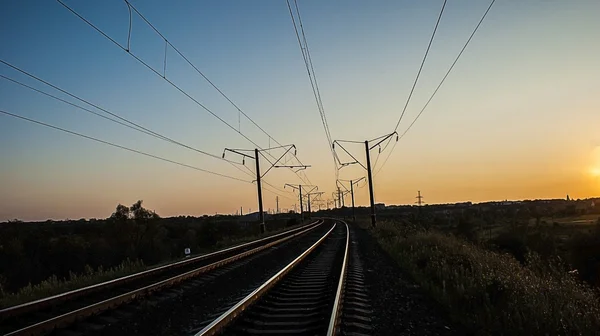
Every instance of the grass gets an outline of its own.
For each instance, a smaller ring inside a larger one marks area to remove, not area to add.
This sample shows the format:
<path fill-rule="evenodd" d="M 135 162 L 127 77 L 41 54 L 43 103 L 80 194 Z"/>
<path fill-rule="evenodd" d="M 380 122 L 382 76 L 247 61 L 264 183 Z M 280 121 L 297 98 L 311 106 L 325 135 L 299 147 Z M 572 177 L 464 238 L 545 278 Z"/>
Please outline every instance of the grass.
<path fill-rule="evenodd" d="M 600 306 L 597 293 L 558 266 L 542 260 L 534 254 L 528 255 L 527 266 L 522 265 L 512 256 L 491 251 L 451 235 L 433 231 L 425 232 L 409 225 L 395 222 L 381 222 L 371 232 L 383 248 L 436 300 L 447 310 L 452 318 L 475 334 L 532 335 L 574 334 L 581 335 L 596 334 L 600 327 Z"/>
<path fill-rule="evenodd" d="M 30 284 L 20 289 L 14 293 L 4 293 L 0 287 L 0 308 L 4 308 L 47 297 L 106 281 L 145 270 L 147 267 L 140 261 L 134 261 L 126 260 L 116 267 L 105 269 L 101 267 L 94 269 L 86 265 L 86 271 L 82 274 L 70 273 L 69 279 L 60 279 L 56 276 L 52 276 L 38 284 L 34 285 Z"/>
<path fill-rule="evenodd" d="M 34 285 L 29 284 L 13 293 L 5 293 L 0 283 L 0 309 L 36 300 L 92 285 L 132 274 L 143 271 L 150 268 L 141 261 L 138 260 L 134 261 L 126 260 L 116 267 L 105 269 L 100 266 L 97 270 L 87 266 L 85 272 L 81 274 L 71 273 L 68 278 L 64 279 L 52 276 L 38 284 Z M 236 239 L 228 238 L 218 241 L 215 247 L 205 252 L 208 253 L 232 246 L 237 245 L 265 237 L 265 235 L 253 235 Z M 296 228 L 310 222 L 306 221 L 307 222 L 268 232 L 266 236 L 270 236 L 288 230 Z M 152 268 L 168 264 L 181 259 L 176 259 L 163 262 L 152 266 Z"/>

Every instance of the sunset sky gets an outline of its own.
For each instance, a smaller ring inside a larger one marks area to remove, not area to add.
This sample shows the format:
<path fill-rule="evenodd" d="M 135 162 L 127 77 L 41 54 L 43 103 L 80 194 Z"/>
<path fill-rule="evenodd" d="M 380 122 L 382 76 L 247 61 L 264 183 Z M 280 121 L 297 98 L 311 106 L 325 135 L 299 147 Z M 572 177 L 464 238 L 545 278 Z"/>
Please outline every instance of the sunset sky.
<path fill-rule="evenodd" d="M 415 126 L 400 140 L 386 165 L 379 170 L 393 143 L 379 157 L 374 149 L 376 201 L 388 204 L 412 204 L 419 189 L 428 203 L 546 198 L 582 198 L 600 195 L 600 2 L 595 0 L 544 0 L 534 1 L 498 0 L 456 66 Z M 118 203 L 130 205 L 139 199 L 162 216 L 234 213 L 238 209 L 257 211 L 256 184 L 228 179 L 135 154 L 0 114 L 0 221 L 16 218 L 24 220 L 107 218 Z M 301 161 L 312 166 L 305 174 L 329 199 L 335 185 L 334 166 L 285 1 L 135 1 L 130 1 L 178 49 L 252 119 L 282 144 L 296 144 Z M 3 2 L 0 19 L 0 59 L 104 108 L 173 139 L 220 157 L 225 147 L 254 149 L 252 144 L 115 45 L 55 1 L 28 0 Z M 403 108 L 442 5 L 442 1 L 299 1 L 299 5 L 332 138 L 362 141 L 392 132 Z M 118 125 L 0 78 L 0 109 L 165 158 L 248 181 L 252 178 L 222 160 L 205 156 Z M 415 92 L 399 129 L 401 134 L 424 106 L 490 3 L 482 0 L 449 0 Z M 167 50 L 166 77 L 237 129 L 239 112 L 172 50 Z M 124 1 L 63 1 L 122 45 L 127 45 L 129 14 Z M 134 14 L 130 43 L 132 52 L 162 73 L 164 65 L 164 41 Z M 78 104 L 75 100 L 0 63 L 0 74 Z M 264 180 L 281 190 L 285 183 L 303 183 L 293 172 L 285 169 L 272 169 Z M 239 130 L 262 147 L 274 146 L 265 134 L 242 116 Z M 280 192 L 280 208 L 292 208 L 298 197 L 287 188 Z M 340 179 L 356 179 L 367 174 L 355 166 L 340 170 Z M 272 186 L 264 192 L 265 209 L 276 207 Z M 368 204 L 367 187 L 357 189 L 356 204 Z M 364 144 L 346 146 L 357 158 L 364 160 Z M 254 170 L 254 162 L 246 160 L 246 166 Z"/>

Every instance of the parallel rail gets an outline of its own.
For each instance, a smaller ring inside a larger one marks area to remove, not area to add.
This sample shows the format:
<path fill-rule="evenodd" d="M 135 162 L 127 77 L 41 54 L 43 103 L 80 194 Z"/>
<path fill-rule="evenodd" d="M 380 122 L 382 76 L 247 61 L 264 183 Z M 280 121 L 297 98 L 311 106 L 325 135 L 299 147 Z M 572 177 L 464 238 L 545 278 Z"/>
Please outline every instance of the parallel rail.
<path fill-rule="evenodd" d="M 295 323 L 303 324 L 297 321 L 319 313 L 305 313 L 312 308 L 304 307 L 313 307 L 313 311 L 319 311 L 324 305 L 330 308 L 325 316 L 313 316 L 317 321 L 321 320 L 324 324 L 323 331 L 327 330 L 327 335 L 333 335 L 338 331 L 344 283 L 347 265 L 349 246 L 349 229 L 347 223 L 342 223 L 346 226 L 345 245 L 339 275 L 329 274 L 335 268 L 335 262 L 338 258 L 339 250 L 336 246 L 329 245 L 329 250 L 321 250 L 321 254 L 308 265 L 303 265 L 302 274 L 290 273 L 311 255 L 319 246 L 324 245 L 325 240 L 331 236 L 338 222 L 315 243 L 294 260 L 199 332 L 194 336 L 210 336 L 222 333 L 231 334 L 262 334 L 265 330 L 242 331 L 229 329 L 262 302 L 266 305 L 270 303 L 269 312 L 261 314 L 264 318 L 259 322 L 263 325 L 290 327 Z M 331 280 L 332 276 L 338 279 L 330 286 L 336 288 L 334 293 L 328 292 L 328 285 Z M 276 299 L 271 298 L 272 301 L 265 302 L 271 294 L 281 296 Z M 305 334 L 315 334 L 315 330 L 304 330 Z M 284 331 L 270 330 L 271 334 L 281 333 Z M 287 284 L 287 288 L 279 287 Z M 294 332 L 302 334 L 302 330 Z"/>
<path fill-rule="evenodd" d="M 174 270 L 190 264 L 225 255 L 229 253 L 242 252 L 195 269 L 110 298 L 45 320 L 11 332 L 4 335 L 38 335 L 56 329 L 65 327 L 76 321 L 102 312 L 151 294 L 157 291 L 177 284 L 183 281 L 239 260 L 305 233 L 319 226 L 324 221 L 320 220 L 310 224 L 271 236 L 222 250 L 158 267 L 145 271 L 91 286 L 20 305 L 0 310 L 0 321 L 44 308 L 53 306 L 100 291 L 122 286 L 133 281 L 158 275 L 168 270 Z"/>

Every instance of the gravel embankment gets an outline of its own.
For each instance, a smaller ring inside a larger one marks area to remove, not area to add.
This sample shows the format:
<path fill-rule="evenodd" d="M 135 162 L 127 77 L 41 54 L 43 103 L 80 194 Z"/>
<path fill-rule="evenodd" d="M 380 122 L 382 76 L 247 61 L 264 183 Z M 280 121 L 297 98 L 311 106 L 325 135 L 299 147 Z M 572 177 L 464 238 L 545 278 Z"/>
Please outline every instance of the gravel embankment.
<path fill-rule="evenodd" d="M 356 235 L 360 258 L 362 259 L 366 281 L 373 311 L 372 326 L 372 335 L 465 335 L 462 329 L 451 323 L 449 319 L 433 300 L 426 295 L 398 266 L 394 260 L 381 248 L 372 236 L 364 229 L 352 224 L 350 233 Z"/>
<path fill-rule="evenodd" d="M 262 283 L 311 245 L 331 227 L 331 223 L 325 223 L 313 231 L 299 238 L 259 253 L 255 255 L 194 280 L 187 281 L 181 285 L 141 301 L 91 319 L 76 327 L 74 332 L 89 335 L 192 335 L 203 327 L 242 298 L 253 289 Z"/>

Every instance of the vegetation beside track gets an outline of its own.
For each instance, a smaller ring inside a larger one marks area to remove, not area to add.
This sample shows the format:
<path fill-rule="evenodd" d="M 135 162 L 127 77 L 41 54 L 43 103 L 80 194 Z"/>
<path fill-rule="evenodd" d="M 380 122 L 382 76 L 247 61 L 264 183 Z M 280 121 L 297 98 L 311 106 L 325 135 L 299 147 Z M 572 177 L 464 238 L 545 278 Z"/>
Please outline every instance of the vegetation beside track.
<path fill-rule="evenodd" d="M 185 248 L 190 248 L 193 254 L 207 253 L 260 238 L 258 223 L 238 216 L 184 217 L 161 218 L 153 212 L 142 207 L 142 202 L 138 201 L 130 207 L 119 205 L 109 218 L 100 220 L 54 221 L 31 223 L 16 221 L 0 224 L 0 275 L 0 308 L 6 307 L 42 298 L 131 274 L 183 258 Z M 303 224 L 293 216 L 282 215 L 270 218 L 267 222 L 268 236 Z"/>
<path fill-rule="evenodd" d="M 487 334 L 527 335 L 560 334 L 592 334 L 600 330 L 600 308 L 598 292 L 569 271 L 560 258 L 543 258 L 536 252 L 528 251 L 522 263 L 512 255 L 482 244 L 469 241 L 463 237 L 429 228 L 428 230 L 405 221 L 382 221 L 371 232 L 379 243 L 416 282 L 448 311 L 451 317 L 462 324 L 475 334 Z"/>

